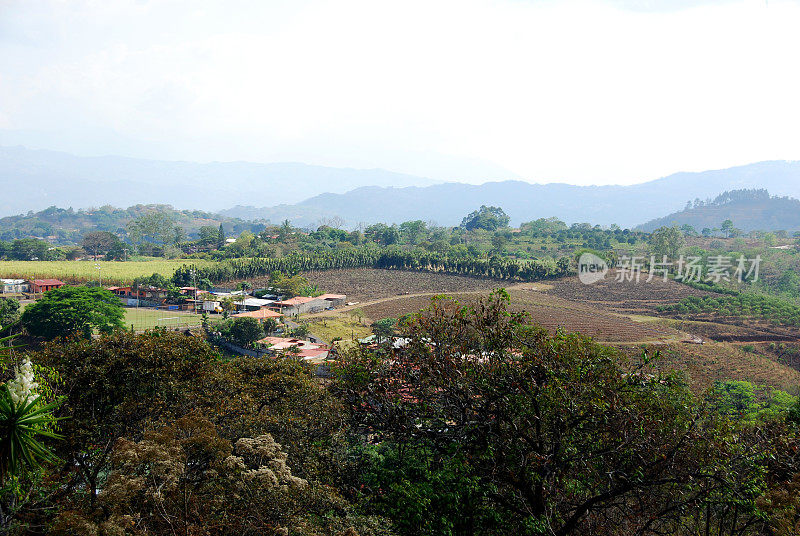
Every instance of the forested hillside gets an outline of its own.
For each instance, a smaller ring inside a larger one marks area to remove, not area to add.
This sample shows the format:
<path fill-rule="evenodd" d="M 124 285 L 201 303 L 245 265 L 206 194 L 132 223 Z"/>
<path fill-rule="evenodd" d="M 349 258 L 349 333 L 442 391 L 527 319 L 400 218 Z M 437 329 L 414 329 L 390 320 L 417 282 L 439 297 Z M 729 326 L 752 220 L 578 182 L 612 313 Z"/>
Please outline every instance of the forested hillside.
<path fill-rule="evenodd" d="M 769 192 L 763 188 L 756 190 L 740 190 L 725 192 L 712 200 L 705 201 L 698 199 L 688 202 L 684 210 L 651 221 L 641 226 L 640 230 L 650 232 L 660 227 L 689 225 L 700 231 L 704 229 L 721 229 L 724 222 L 729 219 L 736 228 L 746 232 L 755 230 L 772 231 L 778 230 L 793 231 L 800 230 L 800 201 L 789 197 L 770 196 Z"/>
<path fill-rule="evenodd" d="M 176 210 L 168 205 L 152 205 L 137 205 L 124 209 L 106 205 L 98 208 L 80 209 L 51 207 L 38 212 L 29 212 L 23 215 L 0 218 L 0 240 L 12 240 L 26 238 L 44 238 L 56 245 L 79 243 L 84 233 L 96 231 L 107 231 L 125 238 L 128 232 L 127 226 L 131 222 L 145 215 L 157 213 L 166 215 L 190 237 L 196 238 L 200 227 L 224 225 L 227 230 L 237 235 L 245 230 L 258 232 L 265 226 L 256 222 L 246 222 L 238 219 L 196 210 Z"/>

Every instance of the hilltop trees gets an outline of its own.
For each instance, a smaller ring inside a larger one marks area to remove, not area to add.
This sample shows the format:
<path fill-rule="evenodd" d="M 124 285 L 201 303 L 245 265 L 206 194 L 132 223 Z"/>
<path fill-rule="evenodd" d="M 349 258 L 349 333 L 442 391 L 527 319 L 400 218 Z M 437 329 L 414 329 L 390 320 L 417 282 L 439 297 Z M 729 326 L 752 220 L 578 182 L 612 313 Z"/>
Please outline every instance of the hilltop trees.
<path fill-rule="evenodd" d="M 490 231 L 494 231 L 500 228 L 508 226 L 510 219 L 508 215 L 499 207 L 482 205 L 478 210 L 474 211 L 468 215 L 462 220 L 461 227 L 470 231 L 480 229 Z"/>
<path fill-rule="evenodd" d="M 180 225 L 176 225 L 171 215 L 165 212 L 158 211 L 145 214 L 127 224 L 128 238 L 136 245 L 146 242 L 163 245 L 173 245 L 179 242 L 185 238 L 185 232 Z"/>

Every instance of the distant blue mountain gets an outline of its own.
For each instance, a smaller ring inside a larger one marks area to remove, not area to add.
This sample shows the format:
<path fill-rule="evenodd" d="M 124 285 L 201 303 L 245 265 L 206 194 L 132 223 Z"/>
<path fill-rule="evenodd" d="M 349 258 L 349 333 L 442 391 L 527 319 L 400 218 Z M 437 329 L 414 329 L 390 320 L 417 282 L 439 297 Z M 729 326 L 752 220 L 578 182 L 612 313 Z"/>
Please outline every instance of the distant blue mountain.
<path fill-rule="evenodd" d="M 362 187 L 343 194 L 326 193 L 312 197 L 298 204 L 267 207 L 239 206 L 222 212 L 226 215 L 245 219 L 266 218 L 274 222 L 288 219 L 297 225 L 312 225 L 322 218 L 338 216 L 350 224 L 382 222 L 395 223 L 416 219 L 431 220 L 441 225 L 457 225 L 465 215 L 483 205 L 501 206 L 509 215 L 513 225 L 538 218 L 555 216 L 569 223 L 584 222 L 603 225 L 618 224 L 624 227 L 632 227 L 684 208 L 688 200 L 713 198 L 725 191 L 749 188 L 766 188 L 774 195 L 800 197 L 800 162 L 784 161 L 769 161 L 721 170 L 692 173 L 680 173 L 641 184 L 629 186 L 577 186 L 562 184 L 533 184 L 521 181 L 492 182 L 479 185 L 450 183 L 419 187 Z"/>
<path fill-rule="evenodd" d="M 435 184 L 433 180 L 379 169 L 367 170 L 315 166 L 298 163 L 277 163 L 221 162 L 205 163 L 147 160 L 115 156 L 81 157 L 54 151 L 32 150 L 21 147 L 0 147 L 0 217 L 41 210 L 49 206 L 84 208 L 110 205 L 126 207 L 137 204 L 168 204 L 181 209 L 219 210 L 239 203 L 264 204 L 294 203 L 323 192 L 345 192 L 365 185 L 396 186 L 417 186 Z"/>

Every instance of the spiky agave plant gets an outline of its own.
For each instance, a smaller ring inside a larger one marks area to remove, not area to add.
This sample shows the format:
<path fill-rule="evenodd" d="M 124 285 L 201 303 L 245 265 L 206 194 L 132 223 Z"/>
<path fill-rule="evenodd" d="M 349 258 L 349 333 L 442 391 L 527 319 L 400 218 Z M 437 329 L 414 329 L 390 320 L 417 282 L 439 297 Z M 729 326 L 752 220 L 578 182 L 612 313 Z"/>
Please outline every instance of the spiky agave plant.
<path fill-rule="evenodd" d="M 39 384 L 35 382 L 33 368 L 29 360 L 25 359 L 15 371 L 15 377 L 4 384 L 0 386 L 0 485 L 4 485 L 9 475 L 18 475 L 24 465 L 35 470 L 45 463 L 51 463 L 59 460 L 54 453 L 40 441 L 40 438 L 62 439 L 60 435 L 52 431 L 53 424 L 58 420 L 52 413 L 61 403 L 61 399 L 43 404 L 36 390 Z M 13 335 L 0 338 L 0 356 L 7 356 L 11 341 L 17 336 Z"/>

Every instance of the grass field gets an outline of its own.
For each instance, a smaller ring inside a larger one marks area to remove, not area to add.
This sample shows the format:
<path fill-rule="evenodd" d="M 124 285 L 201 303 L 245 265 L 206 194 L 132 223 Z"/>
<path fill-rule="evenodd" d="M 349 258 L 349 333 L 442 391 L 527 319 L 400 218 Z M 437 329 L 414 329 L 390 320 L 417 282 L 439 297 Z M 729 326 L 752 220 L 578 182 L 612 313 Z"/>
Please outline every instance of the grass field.
<path fill-rule="evenodd" d="M 0 277 L 28 279 L 34 278 L 56 278 L 72 283 L 78 283 L 95 280 L 101 275 L 104 284 L 122 284 L 131 282 L 135 277 L 148 276 L 157 273 L 170 278 L 177 268 L 190 261 L 182 259 L 169 260 L 165 259 L 146 261 L 130 261 L 126 262 L 108 261 L 0 261 Z M 191 263 L 201 266 L 213 264 L 213 261 L 192 260 Z M 96 269 L 96 265 L 100 265 L 100 270 Z"/>
<path fill-rule="evenodd" d="M 165 327 L 168 329 L 195 327 L 201 325 L 201 316 L 196 314 L 179 311 L 159 310 L 143 308 L 126 308 L 124 322 L 128 330 L 132 324 L 135 331 L 141 331 L 158 327 Z"/>
<path fill-rule="evenodd" d="M 346 348 L 353 339 L 364 338 L 372 333 L 371 329 L 366 322 L 360 324 L 345 313 L 341 314 L 322 318 L 310 319 L 309 323 L 309 327 L 312 333 L 320 337 L 327 342 L 331 342 L 336 338 L 341 338 Z"/>

